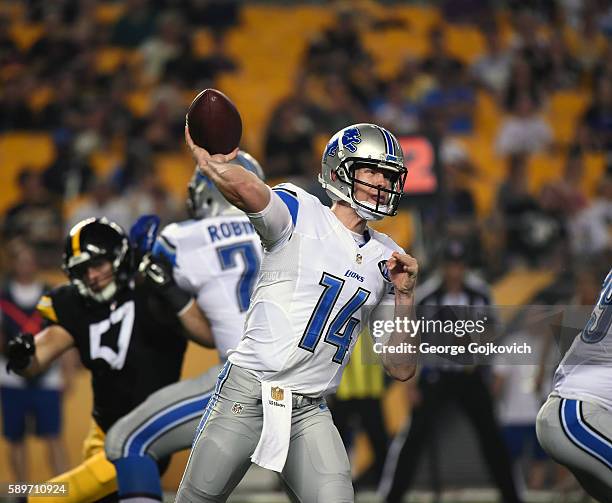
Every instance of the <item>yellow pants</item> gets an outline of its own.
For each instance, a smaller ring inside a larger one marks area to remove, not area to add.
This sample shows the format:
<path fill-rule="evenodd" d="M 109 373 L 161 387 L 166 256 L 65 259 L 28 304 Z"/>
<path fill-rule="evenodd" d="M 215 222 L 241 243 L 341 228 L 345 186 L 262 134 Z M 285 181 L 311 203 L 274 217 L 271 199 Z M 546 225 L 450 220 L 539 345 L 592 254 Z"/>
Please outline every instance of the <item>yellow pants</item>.
<path fill-rule="evenodd" d="M 35 503 L 42 500 L 46 503 L 90 503 L 109 495 L 117 490 L 115 466 L 106 459 L 104 451 L 104 442 L 105 434 L 93 420 L 90 429 L 83 446 L 83 455 L 84 461 L 77 467 L 48 481 L 48 483 L 68 483 L 68 492 L 66 496 L 59 495 L 54 497 L 37 497 L 31 500 Z"/>

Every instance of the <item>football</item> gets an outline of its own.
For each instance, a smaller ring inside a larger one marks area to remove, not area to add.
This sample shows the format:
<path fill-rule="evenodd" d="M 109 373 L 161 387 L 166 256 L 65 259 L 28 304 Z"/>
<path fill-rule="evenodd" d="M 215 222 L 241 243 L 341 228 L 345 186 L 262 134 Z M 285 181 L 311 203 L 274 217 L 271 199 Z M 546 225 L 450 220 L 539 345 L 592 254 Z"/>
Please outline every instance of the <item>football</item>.
<path fill-rule="evenodd" d="M 242 132 L 242 122 L 241 117 L 234 103 L 223 93 L 215 89 L 205 89 L 196 96 L 189 107 L 186 117 L 186 122 L 190 134 L 195 144 L 205 149 L 211 154 L 228 154 L 239 146 Z"/>

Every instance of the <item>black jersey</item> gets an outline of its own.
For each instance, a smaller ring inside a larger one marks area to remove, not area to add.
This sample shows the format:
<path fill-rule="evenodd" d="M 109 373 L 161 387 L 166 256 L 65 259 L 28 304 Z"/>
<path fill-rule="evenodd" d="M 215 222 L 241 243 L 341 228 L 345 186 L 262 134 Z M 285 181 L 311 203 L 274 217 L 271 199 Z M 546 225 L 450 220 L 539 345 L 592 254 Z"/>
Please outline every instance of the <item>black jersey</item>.
<path fill-rule="evenodd" d="M 38 307 L 39 312 L 50 321 L 61 326 L 69 332 L 74 340 L 84 366 L 91 371 L 93 392 L 93 417 L 102 430 L 107 431 L 115 421 L 129 412 L 153 392 L 179 379 L 186 343 L 180 322 L 174 314 L 170 312 L 143 285 L 119 291 L 112 303 L 100 303 L 89 300 L 79 295 L 76 286 L 62 285 L 41 298 Z"/>

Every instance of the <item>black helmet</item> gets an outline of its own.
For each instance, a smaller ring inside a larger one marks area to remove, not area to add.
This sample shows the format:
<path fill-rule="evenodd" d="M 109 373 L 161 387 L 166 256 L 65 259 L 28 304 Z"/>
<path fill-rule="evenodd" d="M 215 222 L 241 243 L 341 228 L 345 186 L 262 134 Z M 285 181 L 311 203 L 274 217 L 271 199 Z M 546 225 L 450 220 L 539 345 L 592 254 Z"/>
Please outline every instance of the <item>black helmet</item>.
<path fill-rule="evenodd" d="M 110 302 L 121 287 L 127 285 L 131 277 L 132 271 L 132 256 L 128 238 L 123 230 L 119 225 L 104 218 L 90 218 L 77 223 L 71 230 L 66 239 L 63 261 L 63 269 L 82 296 L 90 298 L 98 302 Z M 113 281 L 100 292 L 93 291 L 83 279 L 88 267 L 100 259 L 111 261 L 113 272 Z"/>

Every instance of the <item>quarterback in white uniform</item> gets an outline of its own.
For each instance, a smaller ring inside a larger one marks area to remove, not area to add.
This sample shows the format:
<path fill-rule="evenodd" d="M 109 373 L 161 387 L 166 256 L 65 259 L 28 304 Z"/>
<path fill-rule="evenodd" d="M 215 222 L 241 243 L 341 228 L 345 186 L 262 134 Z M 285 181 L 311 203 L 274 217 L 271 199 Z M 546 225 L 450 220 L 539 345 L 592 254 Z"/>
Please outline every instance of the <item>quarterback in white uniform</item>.
<path fill-rule="evenodd" d="M 537 420 L 537 436 L 543 448 L 558 462 L 568 467 L 591 496 L 602 502 L 612 502 L 612 269 L 604 281 L 600 297 L 586 326 L 576 338 L 561 362 L 554 376 L 553 391 L 539 413 Z"/>
<path fill-rule="evenodd" d="M 231 161 L 235 154 L 211 156 L 193 143 L 186 129 L 186 139 L 200 168 L 232 204 L 245 211 L 260 236 L 264 249 L 260 274 L 250 304 L 243 337 L 219 375 L 216 390 L 201 421 L 176 501 L 225 501 L 252 462 L 280 473 L 288 493 L 294 501 L 354 501 L 347 455 L 323 398 L 336 389 L 361 327 L 371 309 L 387 304 L 391 316 L 407 316 L 411 310 L 418 266 L 415 259 L 403 252 L 390 238 L 367 227 L 367 221 L 396 214 L 406 175 L 401 148 L 396 138 L 384 128 L 370 124 L 358 124 L 345 128 L 332 137 L 323 154 L 320 182 L 335 203 L 330 210 L 316 198 L 292 184 L 282 184 L 272 189 Z M 404 381 L 414 375 L 416 364 L 404 355 L 384 353 L 381 361 L 390 375 Z M 405 335 L 393 332 L 386 343 L 397 345 L 404 341 Z"/>
<path fill-rule="evenodd" d="M 157 238 L 152 253 L 155 257 L 162 257 L 171 265 L 174 278 L 179 286 L 196 297 L 199 308 L 206 315 L 210 328 L 209 338 L 217 349 L 222 363 L 226 360 L 228 350 L 237 346 L 241 337 L 251 294 L 258 276 L 262 253 L 261 243 L 253 226 L 245 214 L 227 202 L 208 178 L 196 169 L 188 188 L 189 192 L 187 203 L 190 220 L 168 225 Z M 158 391 L 112 427 L 107 434 L 105 444 L 107 456 L 116 466 L 120 501 L 161 501 L 162 495 L 157 466 L 155 462 L 191 445 L 198 422 L 212 394 L 221 366 L 216 366 L 196 378 L 181 381 Z M 246 152 L 239 151 L 236 162 L 259 179 L 263 179 L 263 173 L 258 162 Z"/>

